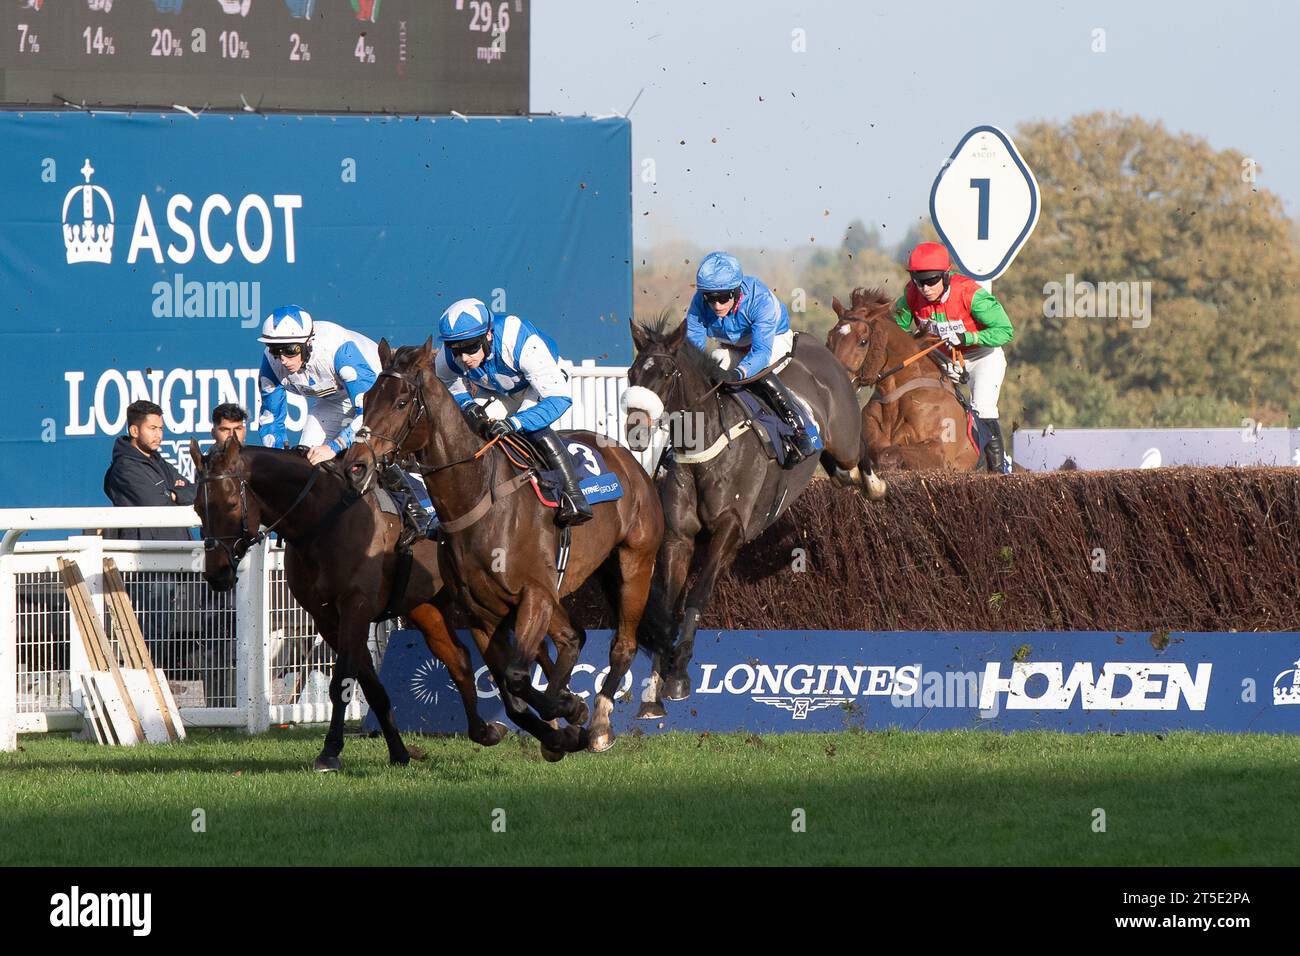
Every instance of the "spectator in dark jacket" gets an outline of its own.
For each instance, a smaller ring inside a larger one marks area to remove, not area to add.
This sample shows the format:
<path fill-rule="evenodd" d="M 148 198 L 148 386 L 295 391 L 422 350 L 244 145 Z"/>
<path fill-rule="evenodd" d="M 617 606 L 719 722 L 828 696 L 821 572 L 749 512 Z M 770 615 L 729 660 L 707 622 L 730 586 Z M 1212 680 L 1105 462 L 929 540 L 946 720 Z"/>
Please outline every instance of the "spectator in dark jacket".
<path fill-rule="evenodd" d="M 162 409 L 153 402 L 141 400 L 129 404 L 127 411 L 128 434 L 119 437 L 114 444 L 111 464 L 104 477 L 103 490 L 114 506 L 137 506 L 192 505 L 196 494 L 194 485 L 182 478 L 174 466 L 159 454 L 163 433 Z M 183 528 L 125 528 L 107 531 L 106 537 L 140 540 L 192 540 L 191 530 Z"/>

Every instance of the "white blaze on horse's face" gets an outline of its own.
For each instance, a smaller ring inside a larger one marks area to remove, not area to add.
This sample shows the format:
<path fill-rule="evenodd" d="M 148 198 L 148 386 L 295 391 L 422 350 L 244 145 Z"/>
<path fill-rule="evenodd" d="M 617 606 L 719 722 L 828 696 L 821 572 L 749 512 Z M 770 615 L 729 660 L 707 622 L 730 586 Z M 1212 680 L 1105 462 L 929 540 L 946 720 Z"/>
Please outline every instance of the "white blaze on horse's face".
<path fill-rule="evenodd" d="M 843 323 L 837 328 L 837 333 L 841 335 L 846 335 L 850 333 L 851 329 L 848 323 Z"/>

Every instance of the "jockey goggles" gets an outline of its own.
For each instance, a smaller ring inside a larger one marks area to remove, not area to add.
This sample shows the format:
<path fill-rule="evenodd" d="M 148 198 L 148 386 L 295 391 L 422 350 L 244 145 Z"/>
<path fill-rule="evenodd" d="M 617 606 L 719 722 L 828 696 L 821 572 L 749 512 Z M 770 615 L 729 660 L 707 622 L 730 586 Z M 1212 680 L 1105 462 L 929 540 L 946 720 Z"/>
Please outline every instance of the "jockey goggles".
<path fill-rule="evenodd" d="M 704 301 L 709 304 L 721 304 L 730 301 L 737 296 L 738 290 L 734 289 L 726 290 L 714 290 L 704 291 L 701 293 Z"/>
<path fill-rule="evenodd" d="M 932 286 L 939 283 L 943 280 L 945 273 L 941 272 L 929 272 L 925 273 L 913 273 L 911 277 L 916 285 L 920 288 Z"/>
<path fill-rule="evenodd" d="M 276 344 L 267 346 L 270 354 L 276 357 L 289 357 L 301 354 L 304 346 L 300 343 L 289 343 L 287 344 Z"/>
<path fill-rule="evenodd" d="M 471 339 L 447 343 L 452 353 L 457 355 L 470 354 L 476 352 L 485 346 L 487 336 L 486 333 Z"/>

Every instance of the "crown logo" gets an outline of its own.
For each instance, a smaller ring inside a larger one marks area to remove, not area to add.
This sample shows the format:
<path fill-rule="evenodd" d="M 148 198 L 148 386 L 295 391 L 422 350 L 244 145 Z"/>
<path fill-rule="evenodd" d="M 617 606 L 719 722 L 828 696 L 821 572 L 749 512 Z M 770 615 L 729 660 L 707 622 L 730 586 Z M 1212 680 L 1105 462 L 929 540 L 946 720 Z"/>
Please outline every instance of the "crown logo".
<path fill-rule="evenodd" d="M 87 157 L 81 171 L 87 183 L 69 190 L 63 202 L 62 218 L 66 257 L 69 264 L 87 262 L 111 263 L 115 216 L 113 204 L 106 190 L 99 186 L 90 184 L 90 178 L 95 172 Z M 94 222 L 94 199 L 96 195 L 101 196 L 108 213 L 108 223 L 102 224 Z M 82 222 L 69 222 L 69 209 L 78 193 L 81 197 Z"/>
<path fill-rule="evenodd" d="M 1281 672 L 1275 679 L 1273 686 L 1274 704 L 1279 705 L 1291 704 L 1300 705 L 1300 660 L 1297 660 L 1292 669 Z M 1285 680 L 1290 676 L 1290 681 Z"/>

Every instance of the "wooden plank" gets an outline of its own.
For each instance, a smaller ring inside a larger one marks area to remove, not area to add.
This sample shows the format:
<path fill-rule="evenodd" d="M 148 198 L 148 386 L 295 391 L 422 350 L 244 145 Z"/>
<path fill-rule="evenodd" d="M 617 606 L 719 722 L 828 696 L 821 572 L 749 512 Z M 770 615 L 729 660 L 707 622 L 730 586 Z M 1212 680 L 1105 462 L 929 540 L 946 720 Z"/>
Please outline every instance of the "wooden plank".
<path fill-rule="evenodd" d="M 163 717 L 168 739 L 173 741 L 179 739 L 178 727 L 180 719 L 178 710 L 173 716 L 174 703 L 168 708 L 168 700 L 159 684 L 154 664 L 120 573 L 112 557 L 105 557 L 103 561 L 106 592 L 110 599 L 110 607 L 120 635 L 120 642 L 127 651 L 132 666 L 146 671 L 159 709 Z"/>
<path fill-rule="evenodd" d="M 59 557 L 59 566 L 70 603 L 74 610 L 89 654 L 97 648 L 99 652 L 93 659 L 106 665 L 101 669 L 110 673 L 116 686 L 125 715 L 131 724 L 128 728 L 113 727 L 120 743 L 126 738 L 123 728 L 134 732 L 132 743 L 145 739 L 144 732 L 129 693 L 122 678 L 116 657 L 111 651 L 101 623 L 96 613 L 84 579 L 76 562 Z M 113 714 L 112 702 L 106 699 L 109 713 Z"/>
<path fill-rule="evenodd" d="M 112 742 L 111 738 L 99 711 L 99 707 L 86 674 L 79 674 L 85 710 L 85 717 L 91 728 L 98 744 L 103 745 Z"/>

